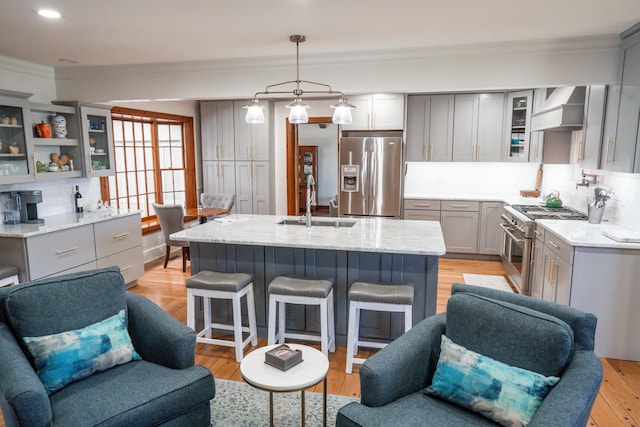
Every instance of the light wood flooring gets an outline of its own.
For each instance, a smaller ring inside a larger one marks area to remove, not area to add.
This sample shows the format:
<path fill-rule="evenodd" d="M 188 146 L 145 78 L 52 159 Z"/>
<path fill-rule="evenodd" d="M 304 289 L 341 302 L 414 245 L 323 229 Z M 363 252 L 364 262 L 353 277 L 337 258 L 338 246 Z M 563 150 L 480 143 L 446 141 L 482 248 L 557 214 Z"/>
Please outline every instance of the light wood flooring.
<path fill-rule="evenodd" d="M 589 425 L 602 427 L 631 426 L 640 427 L 640 363 L 603 358 L 604 380 L 590 418 Z M 184 282 L 190 274 L 181 272 L 181 260 L 179 256 L 171 259 L 167 268 L 163 269 L 161 261 L 157 261 L 147 264 L 144 276 L 129 290 L 146 296 L 180 321 L 186 323 L 186 293 Z M 463 282 L 463 273 L 498 275 L 504 275 L 500 262 L 450 259 L 440 259 L 439 269 L 437 312 L 444 312 L 450 294 L 452 283 Z M 242 381 L 239 366 L 236 362 L 233 348 L 229 348 L 211 345 L 196 344 L 196 362 L 209 368 L 216 378 Z M 358 397 L 360 392 L 359 386 L 358 365 L 354 365 L 354 373 L 350 375 L 344 373 L 346 354 L 346 348 L 338 347 L 335 353 L 330 354 L 330 370 L 328 376 L 328 393 Z M 266 345 L 265 339 L 260 339 L 259 346 Z M 310 390 L 321 391 L 321 384 Z M 364 358 L 368 355 L 366 351 L 358 353 Z M 0 427 L 5 426 L 0 418 Z M 251 351 L 250 345 L 246 351 Z"/>

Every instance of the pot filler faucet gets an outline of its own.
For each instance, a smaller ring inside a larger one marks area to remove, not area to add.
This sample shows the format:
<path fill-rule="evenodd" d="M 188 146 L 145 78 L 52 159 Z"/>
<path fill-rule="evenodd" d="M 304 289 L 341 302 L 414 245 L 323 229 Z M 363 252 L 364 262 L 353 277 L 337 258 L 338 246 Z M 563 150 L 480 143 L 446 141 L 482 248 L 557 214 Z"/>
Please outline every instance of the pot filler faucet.
<path fill-rule="evenodd" d="M 312 174 L 308 174 L 306 178 L 307 183 L 306 194 L 306 227 L 311 227 L 311 206 L 315 206 L 317 204 L 316 201 L 315 180 Z"/>

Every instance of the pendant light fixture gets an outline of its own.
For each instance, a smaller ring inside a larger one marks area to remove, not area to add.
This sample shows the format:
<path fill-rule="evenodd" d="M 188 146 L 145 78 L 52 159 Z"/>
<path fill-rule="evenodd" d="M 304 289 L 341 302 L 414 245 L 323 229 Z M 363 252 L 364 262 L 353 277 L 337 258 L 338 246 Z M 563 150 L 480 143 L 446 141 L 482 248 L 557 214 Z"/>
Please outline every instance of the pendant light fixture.
<path fill-rule="evenodd" d="M 303 102 L 302 98 L 304 94 L 316 94 L 339 95 L 338 103 L 329 106 L 335 110 L 331 121 L 336 124 L 352 124 L 352 118 L 351 110 L 356 107 L 349 103 L 342 92 L 332 90 L 331 86 L 323 83 L 314 82 L 300 79 L 299 64 L 299 44 L 306 41 L 305 35 L 293 35 L 289 37 L 290 42 L 296 43 L 296 80 L 289 81 L 268 85 L 264 91 L 256 93 L 251 101 L 251 104 L 243 106 L 247 111 L 245 119 L 246 123 L 264 123 L 264 115 L 263 110 L 265 107 L 259 104 L 259 96 L 290 94 L 294 95 L 294 100 L 285 107 L 290 108 L 289 117 L 289 122 L 295 124 L 300 124 L 307 123 L 309 118 L 307 111 L 308 105 Z M 295 83 L 295 89 L 288 91 L 270 90 L 279 86 L 291 85 Z M 301 88 L 301 84 L 325 87 L 324 90 L 315 89 L 305 91 Z"/>

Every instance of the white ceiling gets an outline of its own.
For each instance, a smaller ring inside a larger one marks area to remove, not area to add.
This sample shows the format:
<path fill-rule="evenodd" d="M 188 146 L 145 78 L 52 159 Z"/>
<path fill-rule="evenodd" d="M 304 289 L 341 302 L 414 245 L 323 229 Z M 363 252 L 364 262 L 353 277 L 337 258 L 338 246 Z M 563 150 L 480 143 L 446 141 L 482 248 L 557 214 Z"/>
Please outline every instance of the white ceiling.
<path fill-rule="evenodd" d="M 557 39 L 618 34 L 640 20 L 640 0 L 302 0 L 0 0 L 0 55 L 54 67 L 73 66 L 58 60 L 74 60 L 81 66 L 176 62 L 287 55 L 295 53 L 295 47 L 287 40 L 290 34 L 306 34 L 307 42 L 301 45 L 301 58 L 306 53 L 330 53 L 448 46 L 509 41 Z M 63 15 L 60 20 L 47 20 L 34 13 L 41 7 L 56 9 Z"/>

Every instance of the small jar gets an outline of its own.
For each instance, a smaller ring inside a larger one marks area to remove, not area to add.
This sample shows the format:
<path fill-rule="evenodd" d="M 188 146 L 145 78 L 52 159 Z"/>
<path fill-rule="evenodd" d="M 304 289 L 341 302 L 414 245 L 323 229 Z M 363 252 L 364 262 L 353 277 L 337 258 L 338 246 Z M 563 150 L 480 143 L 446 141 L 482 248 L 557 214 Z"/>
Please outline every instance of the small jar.
<path fill-rule="evenodd" d="M 10 118 L 7 116 L 2 116 L 0 120 L 0 123 L 4 125 L 6 125 L 10 124 Z"/>
<path fill-rule="evenodd" d="M 10 118 L 10 124 L 13 125 L 17 125 L 18 123 L 18 122 L 17 118 L 13 116 L 13 117 Z"/>

